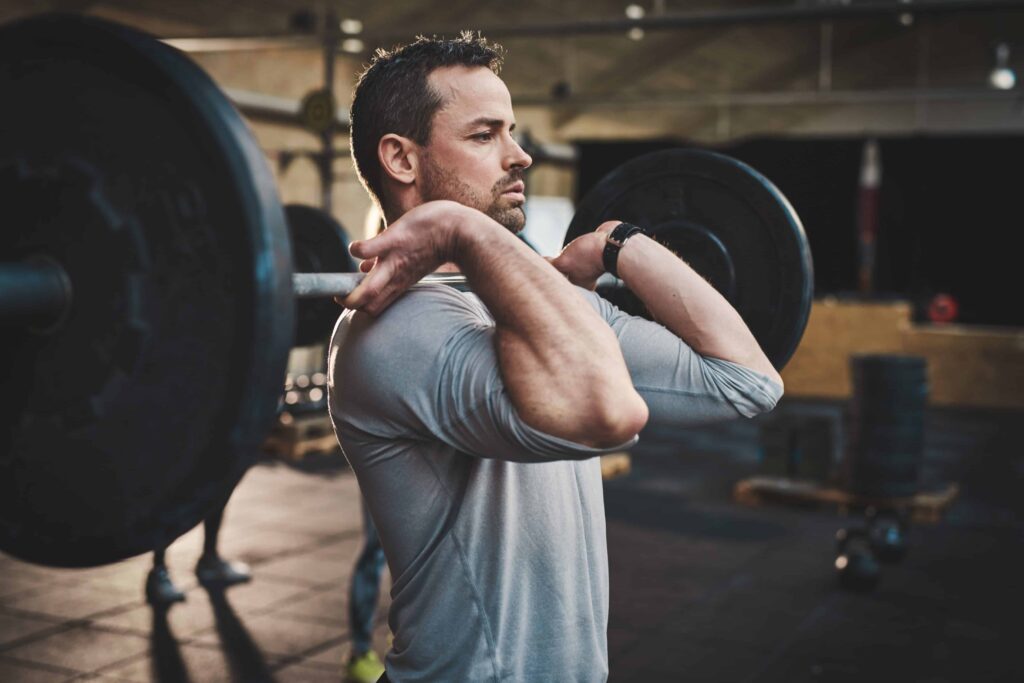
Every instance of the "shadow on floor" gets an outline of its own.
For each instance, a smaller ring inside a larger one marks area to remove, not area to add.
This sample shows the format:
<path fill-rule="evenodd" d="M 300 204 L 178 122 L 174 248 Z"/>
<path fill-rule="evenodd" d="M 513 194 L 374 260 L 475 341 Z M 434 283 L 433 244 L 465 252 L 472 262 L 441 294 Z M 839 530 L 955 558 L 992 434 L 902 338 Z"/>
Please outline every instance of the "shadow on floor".
<path fill-rule="evenodd" d="M 274 679 L 266 660 L 244 625 L 230 604 L 223 589 L 208 589 L 207 593 L 214 612 L 216 628 L 224 655 L 231 681 L 250 683 L 272 683 Z M 187 683 L 192 680 L 168 621 L 169 607 L 155 607 L 153 611 L 153 623 L 151 633 L 153 679 L 161 683 Z"/>

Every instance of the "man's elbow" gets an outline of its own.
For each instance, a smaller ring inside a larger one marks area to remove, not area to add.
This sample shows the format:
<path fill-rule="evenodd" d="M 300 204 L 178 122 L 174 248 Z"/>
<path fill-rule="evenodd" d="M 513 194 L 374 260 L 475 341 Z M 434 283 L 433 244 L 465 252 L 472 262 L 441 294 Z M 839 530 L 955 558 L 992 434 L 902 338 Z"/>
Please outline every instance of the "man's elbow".
<path fill-rule="evenodd" d="M 753 406 L 754 410 L 750 417 L 771 412 L 777 405 L 784 393 L 784 385 L 781 377 L 776 373 L 772 376 L 768 376 L 769 381 L 778 388 L 770 387 L 766 388 L 760 401 L 755 401 Z"/>
<path fill-rule="evenodd" d="M 628 442 L 646 425 L 649 415 L 648 407 L 642 398 L 634 391 L 630 390 L 626 396 L 621 394 L 604 399 L 598 403 L 592 416 L 594 420 L 591 428 L 589 440 L 594 447 L 609 448 Z"/>
<path fill-rule="evenodd" d="M 755 353 L 734 362 L 763 375 L 772 382 L 780 387 L 780 389 L 784 389 L 784 385 L 783 380 L 780 374 L 766 355 L 758 348 Z"/>
<path fill-rule="evenodd" d="M 759 353 L 756 357 L 740 364 L 762 375 L 774 385 L 778 387 L 776 394 L 778 398 L 765 408 L 762 412 L 768 412 L 773 409 L 778 399 L 784 394 L 784 382 L 781 375 L 768 358 L 763 353 Z"/>

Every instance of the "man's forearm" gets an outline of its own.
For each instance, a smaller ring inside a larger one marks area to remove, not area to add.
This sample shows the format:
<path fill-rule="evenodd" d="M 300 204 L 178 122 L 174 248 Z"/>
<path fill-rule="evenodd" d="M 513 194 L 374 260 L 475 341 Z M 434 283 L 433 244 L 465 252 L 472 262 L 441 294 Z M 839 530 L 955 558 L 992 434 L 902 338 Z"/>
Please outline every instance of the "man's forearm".
<path fill-rule="evenodd" d="M 639 297 L 659 322 L 686 342 L 700 354 L 734 362 L 761 373 L 781 384 L 781 378 L 738 313 L 725 298 L 700 275 L 672 252 L 645 235 L 634 235 L 628 239 L 620 251 L 617 264 L 618 274 L 634 294 Z"/>
<path fill-rule="evenodd" d="M 646 406 L 633 388 L 619 345 L 611 329 L 571 284 L 507 230 L 481 214 L 458 230 L 455 261 L 496 320 L 497 350 L 503 378 L 517 412 L 526 423 L 549 434 L 594 446 L 611 446 L 630 438 L 647 420 Z"/>

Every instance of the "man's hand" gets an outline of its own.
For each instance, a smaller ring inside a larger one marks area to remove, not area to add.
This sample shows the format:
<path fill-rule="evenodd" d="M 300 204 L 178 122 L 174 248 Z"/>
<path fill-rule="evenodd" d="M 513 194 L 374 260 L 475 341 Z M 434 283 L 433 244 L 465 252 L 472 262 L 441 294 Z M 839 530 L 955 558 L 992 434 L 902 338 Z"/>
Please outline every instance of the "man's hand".
<path fill-rule="evenodd" d="M 598 278 L 605 272 L 603 264 L 602 256 L 606 240 L 606 234 L 616 227 L 621 221 L 616 220 L 603 222 L 594 232 L 581 235 L 563 248 L 559 255 L 549 260 L 552 265 L 569 279 L 574 284 L 590 290 L 595 290 Z"/>
<path fill-rule="evenodd" d="M 406 213 L 380 234 L 368 240 L 351 242 L 350 249 L 351 255 L 363 260 L 360 269 L 367 274 L 360 284 L 340 303 L 347 308 L 364 311 L 374 316 L 378 315 L 411 286 L 446 262 L 452 261 L 457 249 L 458 224 L 471 209 L 452 201 L 434 201 L 420 205 Z"/>

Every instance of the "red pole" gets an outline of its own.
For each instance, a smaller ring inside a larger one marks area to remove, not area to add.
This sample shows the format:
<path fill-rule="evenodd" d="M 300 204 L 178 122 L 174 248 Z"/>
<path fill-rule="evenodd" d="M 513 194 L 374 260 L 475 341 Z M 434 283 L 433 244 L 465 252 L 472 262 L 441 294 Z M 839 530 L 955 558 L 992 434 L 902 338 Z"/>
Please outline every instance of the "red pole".
<path fill-rule="evenodd" d="M 874 270 L 877 232 L 879 227 L 878 214 L 882 170 L 878 142 L 873 139 L 867 139 L 864 144 L 858 195 L 858 234 L 859 256 L 858 280 L 859 290 L 862 294 L 872 294 L 874 287 Z"/>

